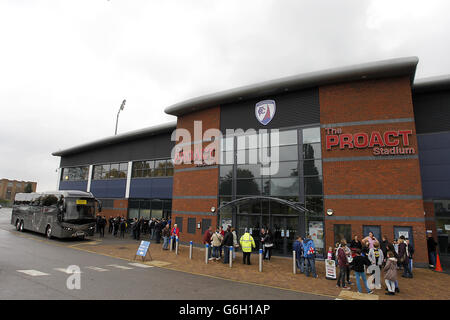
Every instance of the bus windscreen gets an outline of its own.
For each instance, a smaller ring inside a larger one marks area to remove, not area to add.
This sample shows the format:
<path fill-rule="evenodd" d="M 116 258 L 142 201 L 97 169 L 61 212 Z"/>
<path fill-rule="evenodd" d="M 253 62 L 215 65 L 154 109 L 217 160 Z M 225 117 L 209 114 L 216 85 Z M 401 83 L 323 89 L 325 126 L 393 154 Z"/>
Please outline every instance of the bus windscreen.
<path fill-rule="evenodd" d="M 66 198 L 65 201 L 66 205 L 66 209 L 63 216 L 63 221 L 69 222 L 73 222 L 89 220 L 95 220 L 95 207 L 96 203 L 94 199 L 88 199 Z"/>

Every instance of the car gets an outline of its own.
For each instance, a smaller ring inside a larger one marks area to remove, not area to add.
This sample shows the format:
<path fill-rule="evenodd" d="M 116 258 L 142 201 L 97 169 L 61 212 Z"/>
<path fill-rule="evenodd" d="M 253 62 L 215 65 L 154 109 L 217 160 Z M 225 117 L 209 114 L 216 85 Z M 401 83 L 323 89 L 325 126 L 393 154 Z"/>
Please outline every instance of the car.
<path fill-rule="evenodd" d="M 0 205 L 0 209 L 2 209 L 2 205 Z"/>

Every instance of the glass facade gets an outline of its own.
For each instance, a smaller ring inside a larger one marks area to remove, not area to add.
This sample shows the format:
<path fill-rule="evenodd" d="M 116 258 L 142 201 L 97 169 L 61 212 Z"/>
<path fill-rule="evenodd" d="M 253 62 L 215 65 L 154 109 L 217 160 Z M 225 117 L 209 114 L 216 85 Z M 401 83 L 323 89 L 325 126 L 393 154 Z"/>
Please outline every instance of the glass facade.
<path fill-rule="evenodd" d="M 434 203 L 437 234 L 438 239 L 439 251 L 442 254 L 450 254 L 450 243 L 449 239 L 450 235 L 450 200 L 435 200 Z"/>
<path fill-rule="evenodd" d="M 124 162 L 120 163 L 114 163 L 99 165 L 95 165 L 93 169 L 93 178 L 94 180 L 117 179 L 123 179 L 127 178 L 128 164 L 127 162 Z"/>
<path fill-rule="evenodd" d="M 132 178 L 144 178 L 166 176 L 173 176 L 174 166 L 172 159 L 160 159 L 158 160 L 134 161 L 132 169 Z"/>
<path fill-rule="evenodd" d="M 311 128 L 298 128 L 263 134 L 253 133 L 246 135 L 224 137 L 221 149 L 221 159 L 219 173 L 219 206 L 233 200 L 250 197 L 255 198 L 225 208 L 219 213 L 221 222 L 232 220 L 237 227 L 239 234 L 243 234 L 245 228 L 251 229 L 255 239 L 259 239 L 259 229 L 263 227 L 269 227 L 274 235 L 275 241 L 274 251 L 280 254 L 292 254 L 292 244 L 296 236 L 310 233 L 316 245 L 318 256 L 322 256 L 324 251 L 324 242 L 323 187 L 320 131 L 319 126 Z M 265 196 L 287 201 L 304 207 L 311 211 L 306 214 L 286 204 L 276 200 L 260 198 L 254 196 Z"/>
<path fill-rule="evenodd" d="M 88 166 L 85 166 L 81 167 L 73 167 L 63 168 L 62 171 L 61 180 L 66 181 L 79 181 L 88 180 L 89 168 Z"/>
<path fill-rule="evenodd" d="M 172 204 L 172 199 L 130 199 L 128 208 L 128 219 L 143 218 L 148 220 L 152 218 L 160 219 L 163 218 L 168 218 L 171 216 Z"/>

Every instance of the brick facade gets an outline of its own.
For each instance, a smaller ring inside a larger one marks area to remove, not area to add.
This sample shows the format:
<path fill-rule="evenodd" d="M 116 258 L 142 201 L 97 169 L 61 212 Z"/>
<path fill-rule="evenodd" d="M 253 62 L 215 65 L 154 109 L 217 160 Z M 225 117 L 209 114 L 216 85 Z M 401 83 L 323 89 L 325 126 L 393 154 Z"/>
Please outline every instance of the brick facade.
<path fill-rule="evenodd" d="M 192 241 L 198 244 L 202 244 L 202 229 L 195 228 L 195 234 L 188 233 L 188 218 L 196 218 L 196 224 L 201 222 L 202 218 L 207 219 L 211 219 L 211 226 L 217 225 L 217 215 L 211 213 L 211 207 L 217 208 L 218 182 L 219 175 L 217 166 L 203 167 L 199 167 L 194 164 L 183 164 L 179 165 L 175 165 L 173 188 L 172 213 L 172 225 L 178 217 L 183 217 L 183 223 L 182 232 L 180 232 L 180 241 L 185 242 Z M 185 129 L 189 131 L 193 142 L 201 141 L 206 130 L 211 129 L 220 129 L 220 107 L 214 107 L 178 117 L 177 129 Z M 201 121 L 202 127 L 202 137 L 194 137 L 194 121 Z M 203 142 L 201 147 L 205 147 L 211 143 Z M 192 153 L 196 152 L 192 144 L 190 147 Z"/>
<path fill-rule="evenodd" d="M 322 147 L 324 190 L 324 210 L 333 209 L 333 216 L 325 219 L 326 247 L 334 245 L 334 224 L 351 224 L 352 235 L 363 236 L 363 225 L 381 226 L 381 233 L 392 242 L 394 235 L 394 226 L 405 226 L 412 227 L 416 252 L 414 261 L 424 263 L 428 261 L 427 256 L 424 211 L 418 154 L 410 82 L 408 77 L 388 79 L 362 81 L 319 87 L 321 125 L 335 128 L 340 127 L 343 133 L 355 133 L 364 132 L 369 134 L 373 131 L 402 130 L 411 130 L 410 145 L 416 152 L 410 157 L 395 155 L 383 159 L 381 155 L 374 156 L 371 149 L 346 148 L 342 150 L 337 147 L 327 150 L 325 144 L 326 128 L 322 128 Z M 391 123 L 392 119 L 397 119 L 395 123 Z M 402 140 L 399 147 L 403 146 Z"/>

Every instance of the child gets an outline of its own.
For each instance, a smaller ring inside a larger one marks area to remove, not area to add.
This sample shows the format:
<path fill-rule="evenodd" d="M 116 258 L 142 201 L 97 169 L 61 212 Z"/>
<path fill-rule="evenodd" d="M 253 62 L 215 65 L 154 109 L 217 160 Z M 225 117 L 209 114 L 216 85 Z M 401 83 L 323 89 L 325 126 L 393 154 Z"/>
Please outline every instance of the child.
<path fill-rule="evenodd" d="M 328 251 L 327 258 L 329 260 L 335 260 L 335 257 L 332 247 L 330 246 Z"/>
<path fill-rule="evenodd" d="M 394 256 L 393 252 L 389 251 L 387 254 L 388 259 L 384 268 L 385 276 L 384 275 L 386 285 L 388 292 L 386 292 L 386 295 L 395 295 L 396 288 L 397 276 L 397 260 Z"/>
<path fill-rule="evenodd" d="M 364 266 L 369 266 L 370 262 L 366 256 L 362 256 L 361 254 L 361 250 L 360 249 L 356 249 L 356 255 L 351 263 L 351 267 L 352 265 L 355 272 L 356 280 L 358 291 L 360 293 L 362 293 L 362 291 L 360 283 L 360 278 L 362 278 L 363 282 L 363 283 L 368 294 L 372 294 L 373 292 L 368 288 L 367 281 L 364 269 Z"/>
<path fill-rule="evenodd" d="M 368 257 L 371 264 L 377 266 L 381 273 L 381 266 L 383 263 L 384 257 L 383 252 L 380 248 L 380 246 L 379 242 L 375 242 L 374 244 L 374 248 L 371 249 L 370 248 Z M 376 286 L 376 289 L 381 289 L 381 284 Z M 375 273 L 375 270 L 374 270 L 372 274 Z"/>

